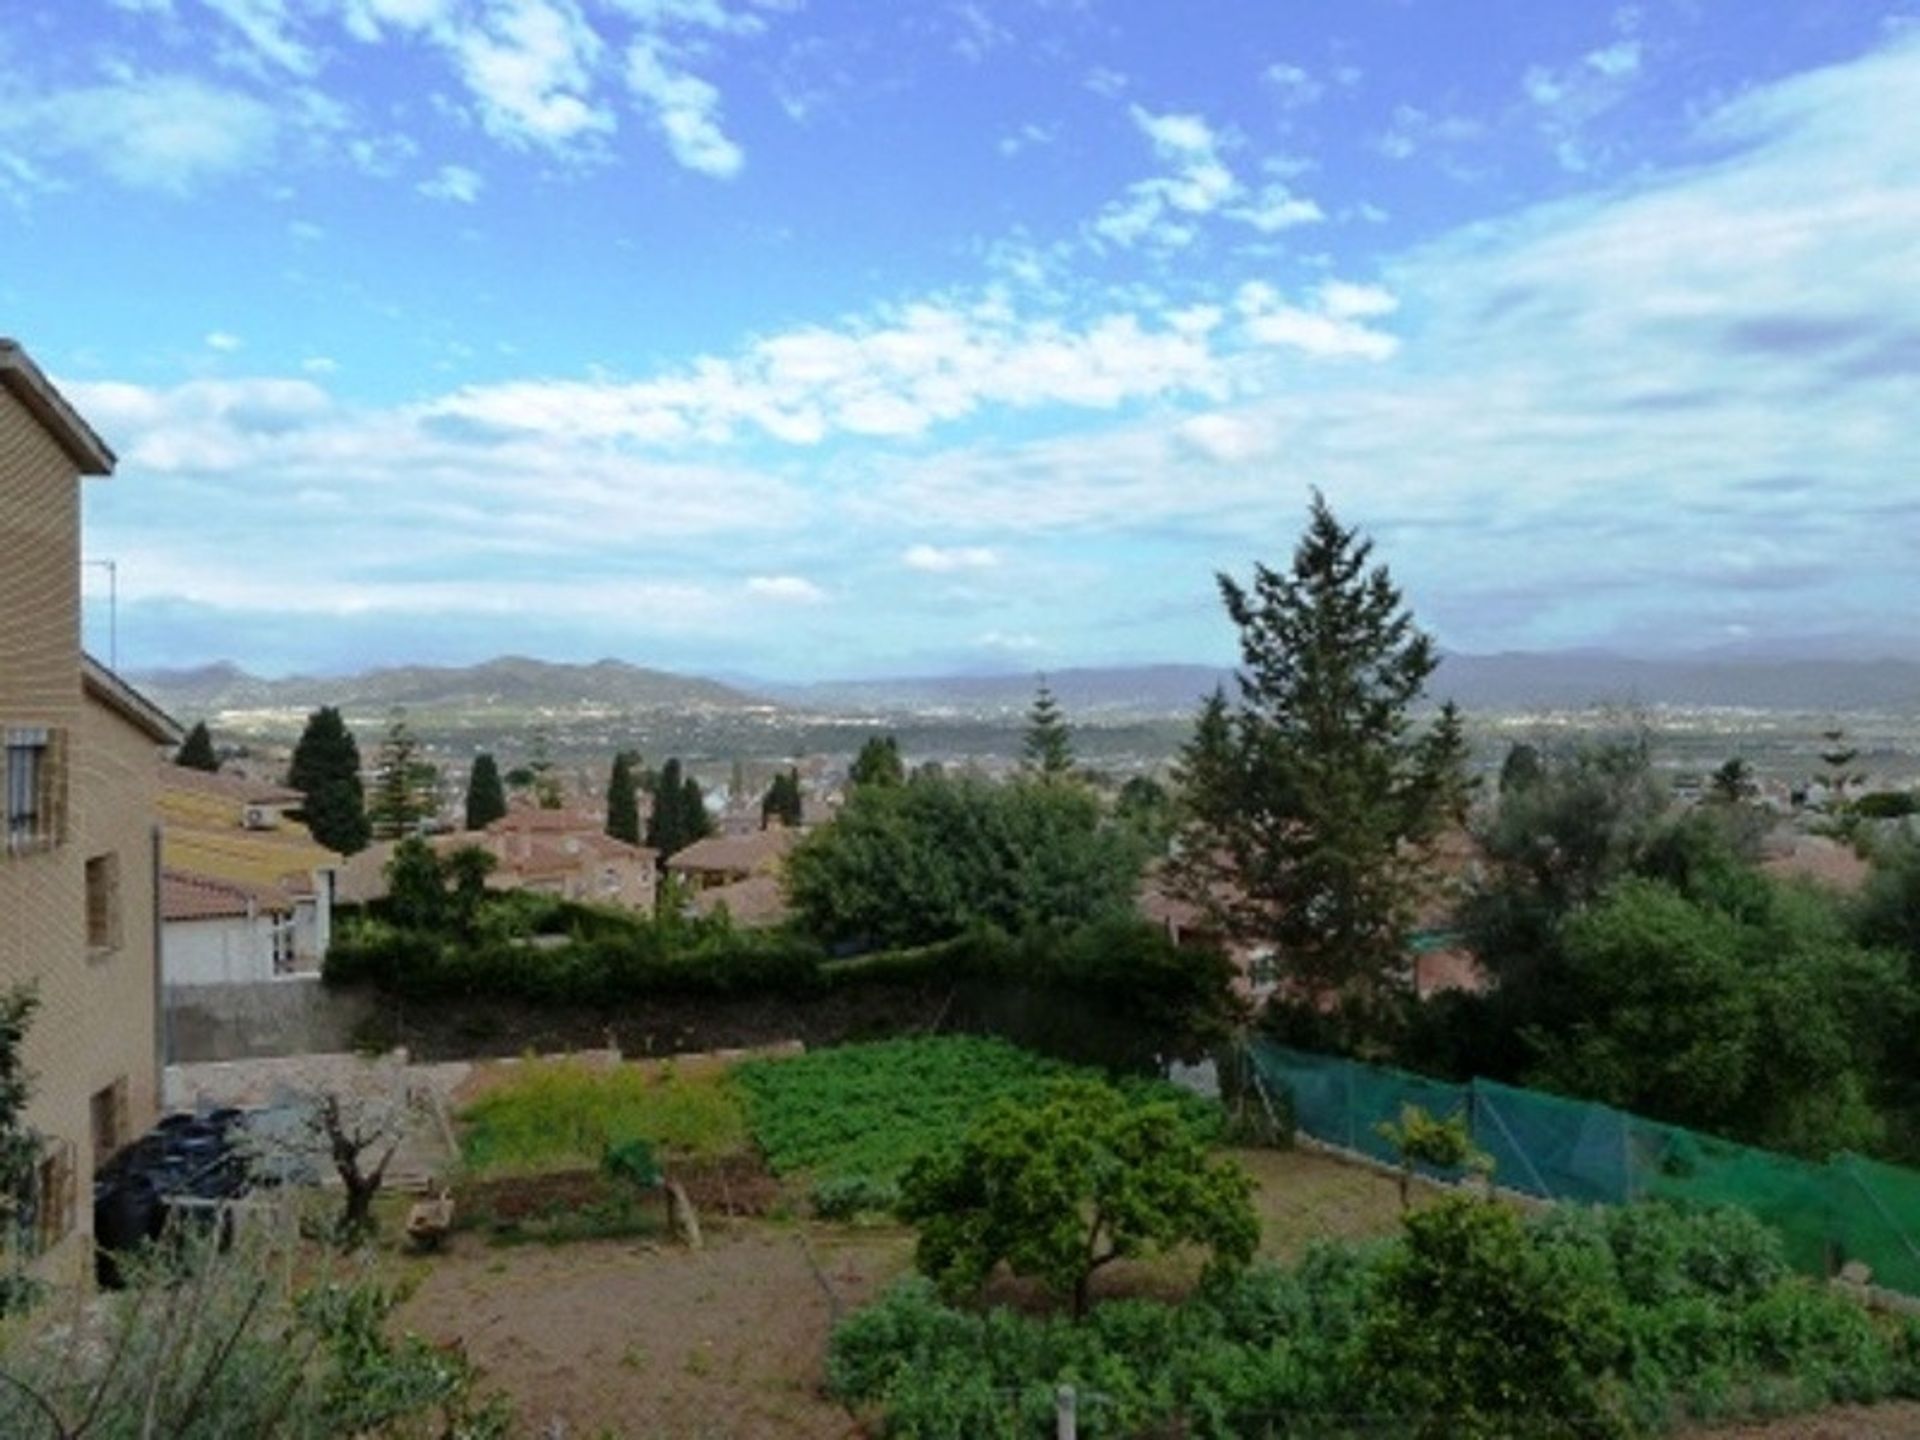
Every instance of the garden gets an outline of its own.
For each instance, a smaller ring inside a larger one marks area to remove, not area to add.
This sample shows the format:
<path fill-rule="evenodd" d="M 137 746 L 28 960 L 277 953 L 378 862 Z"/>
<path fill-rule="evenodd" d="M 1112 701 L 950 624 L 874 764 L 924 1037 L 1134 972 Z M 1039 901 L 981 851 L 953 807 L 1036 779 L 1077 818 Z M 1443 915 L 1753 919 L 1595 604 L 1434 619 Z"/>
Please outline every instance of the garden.
<path fill-rule="evenodd" d="M 519 1403 L 522 1422 L 585 1434 L 776 1435 L 1024 1436 L 1053 1434 L 1056 1386 L 1077 1387 L 1079 1435 L 1652 1435 L 1864 1403 L 1845 1433 L 1894 1434 L 1919 1419 L 1920 1321 L 1879 1315 L 1788 1270 L 1777 1236 L 1742 1213 L 1641 1205 L 1604 1210 L 1528 1206 L 1420 1185 L 1404 1196 L 1393 1175 L 1295 1149 L 1228 1146 L 1222 1108 L 1154 1081 L 1117 1083 L 997 1041 L 946 1035 L 807 1052 L 594 1066 L 576 1059 L 502 1065 L 459 1112 L 463 1230 L 445 1255 L 408 1262 L 402 1321 L 460 1350 Z M 665 1204 L 616 1162 L 636 1147 L 691 1196 L 705 1237 L 699 1249 L 672 1241 Z"/>

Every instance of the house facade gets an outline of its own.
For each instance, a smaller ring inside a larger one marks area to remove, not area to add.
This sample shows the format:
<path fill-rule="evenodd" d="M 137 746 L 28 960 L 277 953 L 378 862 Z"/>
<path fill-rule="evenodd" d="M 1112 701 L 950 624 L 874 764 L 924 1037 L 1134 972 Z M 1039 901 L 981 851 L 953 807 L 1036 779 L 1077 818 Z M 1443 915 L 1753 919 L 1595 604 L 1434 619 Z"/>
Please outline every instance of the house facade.
<path fill-rule="evenodd" d="M 330 944 L 335 877 L 344 857 L 314 841 L 306 827 L 286 813 L 301 800 L 298 792 L 236 775 L 202 772 L 164 763 L 159 768 L 159 808 L 164 824 L 162 885 L 162 972 L 167 987 L 271 980 L 317 974 Z"/>
<path fill-rule="evenodd" d="M 110 474 L 114 457 L 15 343 L 0 340 L 0 745 L 5 747 L 0 827 L 0 986 L 31 985 L 39 1003 L 21 1048 L 33 1089 L 22 1119 L 41 1139 L 36 1173 L 25 1194 L 13 1197 L 6 1243 L 45 1279 L 78 1280 L 91 1273 L 91 1184 L 96 1165 L 152 1124 L 158 1113 L 161 1055 L 156 887 L 159 848 L 154 781 L 155 755 L 181 738 L 177 725 L 110 671 L 82 654 L 80 624 L 80 479 Z"/>

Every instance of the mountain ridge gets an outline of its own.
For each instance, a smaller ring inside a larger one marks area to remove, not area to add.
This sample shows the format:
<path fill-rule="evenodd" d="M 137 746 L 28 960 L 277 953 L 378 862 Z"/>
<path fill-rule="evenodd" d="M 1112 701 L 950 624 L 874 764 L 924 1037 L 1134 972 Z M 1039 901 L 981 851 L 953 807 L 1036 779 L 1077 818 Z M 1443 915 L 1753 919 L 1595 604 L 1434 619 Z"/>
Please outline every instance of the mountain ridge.
<path fill-rule="evenodd" d="M 469 666 L 387 666 L 348 676 L 256 677 L 228 659 L 182 669 L 142 671 L 129 677 L 169 709 L 189 717 L 236 710 L 334 705 L 361 711 L 403 707 L 488 710 L 516 708 L 749 711 L 773 708 L 833 713 L 920 712 L 986 715 L 1024 711 L 1039 677 L 1032 671 L 811 682 L 724 681 L 607 659 L 581 664 L 507 655 Z M 1920 714 L 1920 660 L 1708 658 L 1643 659 L 1599 651 L 1445 654 L 1428 692 L 1433 699 L 1451 698 L 1469 710 L 1582 709 L 1610 705 L 1672 705 L 1814 712 L 1885 710 Z M 1234 686 L 1230 668 L 1169 662 L 1121 666 L 1063 667 L 1046 672 L 1047 682 L 1066 711 L 1086 717 L 1190 714 L 1216 685 Z"/>

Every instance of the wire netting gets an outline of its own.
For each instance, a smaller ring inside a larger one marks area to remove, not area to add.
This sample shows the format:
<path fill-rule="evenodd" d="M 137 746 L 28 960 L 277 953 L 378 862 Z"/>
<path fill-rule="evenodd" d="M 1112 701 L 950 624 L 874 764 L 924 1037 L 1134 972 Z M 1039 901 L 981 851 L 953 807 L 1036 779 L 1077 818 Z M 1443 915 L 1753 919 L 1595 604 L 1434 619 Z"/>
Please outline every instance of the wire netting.
<path fill-rule="evenodd" d="M 1475 1144 L 1494 1160 L 1496 1181 L 1505 1188 L 1551 1200 L 1614 1204 L 1659 1197 L 1687 1205 L 1738 1205 L 1779 1231 L 1790 1263 L 1812 1275 L 1834 1274 L 1846 1261 L 1864 1262 L 1875 1284 L 1920 1297 L 1920 1173 L 1845 1153 L 1821 1164 L 1758 1149 L 1587 1102 L 1482 1080 L 1456 1085 L 1364 1063 L 1312 1054 L 1261 1040 L 1250 1047 L 1254 1071 L 1266 1085 L 1289 1095 L 1297 1129 L 1314 1139 L 1392 1164 L 1400 1157 L 1378 1127 L 1399 1118 L 1404 1106 L 1418 1105 L 1439 1119 L 1465 1113 Z"/>

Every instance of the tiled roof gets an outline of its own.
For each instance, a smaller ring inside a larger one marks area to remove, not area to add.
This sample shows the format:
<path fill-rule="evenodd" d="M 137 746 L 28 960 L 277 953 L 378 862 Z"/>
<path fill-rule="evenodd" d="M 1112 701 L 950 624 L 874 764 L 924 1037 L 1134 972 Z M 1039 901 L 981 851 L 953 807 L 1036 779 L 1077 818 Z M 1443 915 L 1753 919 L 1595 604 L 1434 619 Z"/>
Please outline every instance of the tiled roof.
<path fill-rule="evenodd" d="M 161 909 L 163 921 L 186 921 L 247 915 L 253 906 L 270 911 L 291 909 L 286 897 L 264 894 L 248 887 L 165 869 L 161 877 Z"/>
<path fill-rule="evenodd" d="M 163 788 L 187 791 L 227 800 L 237 805 L 256 804 L 278 806 L 297 806 L 305 799 L 300 791 L 269 781 L 250 778 L 229 771 L 208 772 L 177 765 L 168 761 L 161 764 L 161 781 Z"/>
<path fill-rule="evenodd" d="M 745 875 L 771 873 L 800 837 L 796 831 L 775 827 L 745 835 L 721 835 L 700 840 L 675 853 L 667 862 L 669 870 L 679 872 L 727 873 Z"/>

